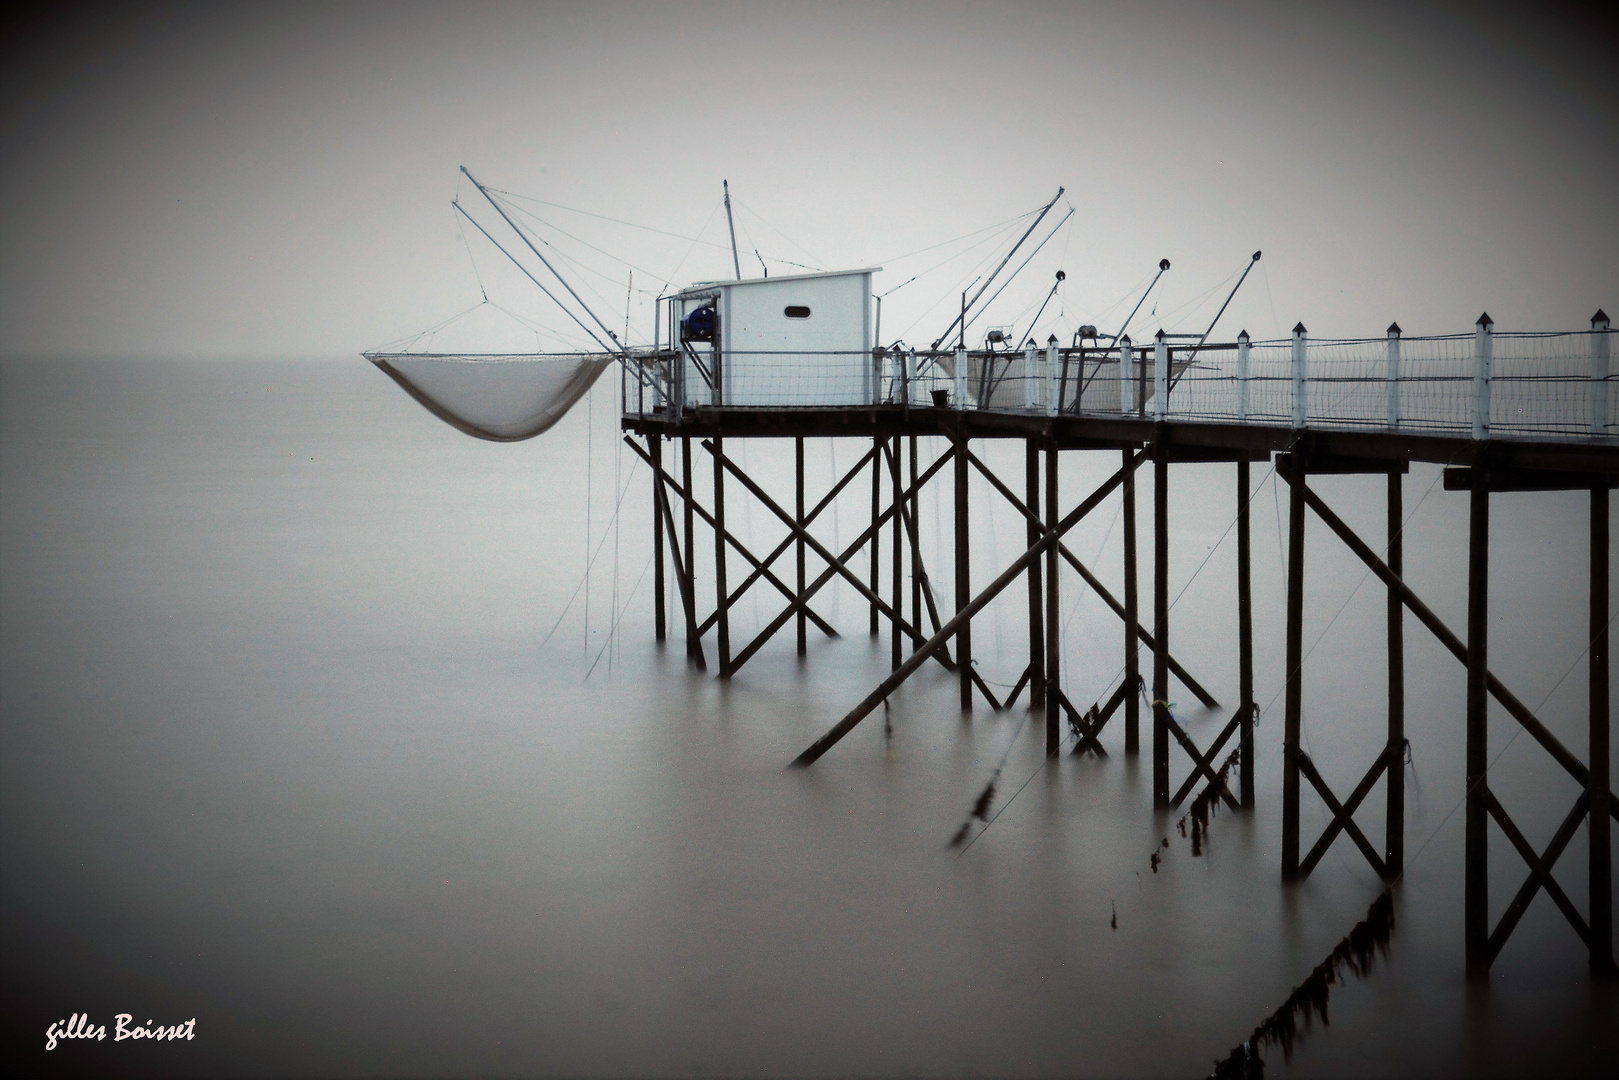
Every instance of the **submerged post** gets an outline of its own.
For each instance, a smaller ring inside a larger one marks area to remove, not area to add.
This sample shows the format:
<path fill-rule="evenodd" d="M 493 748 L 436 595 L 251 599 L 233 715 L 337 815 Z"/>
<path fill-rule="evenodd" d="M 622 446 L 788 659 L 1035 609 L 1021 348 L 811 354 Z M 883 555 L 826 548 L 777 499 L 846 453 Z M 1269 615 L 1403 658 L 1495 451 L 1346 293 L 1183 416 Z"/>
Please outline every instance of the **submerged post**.
<path fill-rule="evenodd" d="M 682 436 L 682 477 L 685 483 L 686 496 L 683 500 L 683 533 L 687 583 L 687 595 L 690 599 L 687 615 L 686 645 L 688 659 L 696 658 L 702 667 L 700 639 L 695 618 L 696 572 L 696 562 L 694 550 L 694 510 L 695 484 L 692 470 L 691 441 L 689 436 Z"/>
<path fill-rule="evenodd" d="M 654 591 L 655 639 L 658 643 L 666 642 L 667 632 L 665 562 L 663 536 L 663 515 L 666 496 L 662 479 L 662 447 L 663 437 L 659 435 L 648 435 L 649 452 L 653 465 L 653 508 Z"/>
<path fill-rule="evenodd" d="M 869 634 L 873 637 L 878 636 L 880 627 L 880 614 L 877 598 L 880 594 L 879 568 L 880 556 L 880 530 L 878 526 L 880 515 L 880 471 L 882 455 L 882 438 L 874 435 L 871 483 L 871 513 L 872 533 L 870 541 L 870 584 L 871 600 L 869 614 Z"/>
<path fill-rule="evenodd" d="M 1237 462 L 1238 623 L 1239 639 L 1239 694 L 1240 802 L 1245 809 L 1254 806 L 1254 714 L 1252 604 L 1251 597 L 1250 476 L 1249 462 L 1244 459 Z M 1240 347 L 1245 351 L 1247 343 L 1244 339 Z"/>
<path fill-rule="evenodd" d="M 891 670 L 897 670 L 903 661 L 903 638 L 901 626 L 903 619 L 902 589 L 904 580 L 903 561 L 904 514 L 901 463 L 903 441 L 897 433 L 889 439 L 892 449 L 889 459 L 893 516 L 891 522 L 892 539 L 891 556 L 891 606 L 893 614 L 891 621 Z"/>
<path fill-rule="evenodd" d="M 1053 543 L 1045 549 L 1046 603 L 1045 620 L 1048 630 L 1045 636 L 1046 716 L 1046 753 L 1049 758 L 1057 756 L 1060 749 L 1061 692 L 1060 687 L 1060 606 L 1059 545 Z M 1060 520 L 1058 479 L 1059 452 L 1055 438 L 1048 438 L 1046 442 L 1045 513 L 1046 529 L 1055 530 Z"/>
<path fill-rule="evenodd" d="M 1487 651 L 1489 487 L 1486 463 L 1480 459 L 1471 470 L 1468 588 L 1466 727 L 1466 765 L 1464 889 L 1464 939 L 1466 970 L 1469 979 L 1486 977 L 1489 969 L 1487 787 Z"/>
<path fill-rule="evenodd" d="M 714 477 L 714 501 L 715 571 L 719 668 L 719 678 L 729 678 L 731 674 L 731 658 L 729 634 L 729 608 L 726 569 L 725 512 L 724 494 L 723 439 L 716 435 L 713 439 Z"/>
<path fill-rule="evenodd" d="M 1123 550 L 1125 599 L 1124 630 L 1125 684 L 1128 688 L 1124 698 L 1127 755 L 1139 753 L 1139 726 L 1140 684 L 1138 627 L 1139 623 L 1136 511 L 1134 470 L 1128 470 L 1122 482 Z M 1131 461 L 1131 451 L 1126 449 L 1121 451 L 1126 466 Z M 1122 385 L 1129 385 L 1126 377 Z"/>
<path fill-rule="evenodd" d="M 921 628 L 922 624 L 922 570 L 919 543 L 918 438 L 914 434 L 909 436 L 909 484 L 910 496 L 908 504 L 913 540 L 911 551 L 911 625 Z"/>
<path fill-rule="evenodd" d="M 1306 475 L 1302 456 L 1289 454 L 1290 488 L 1286 616 L 1285 705 L 1283 758 L 1283 808 L 1282 875 L 1285 882 L 1297 879 L 1299 871 L 1299 817 L 1300 799 L 1299 746 L 1302 704 L 1302 633 L 1305 538 L 1305 507 L 1304 490 Z M 1295 351 L 1301 351 L 1300 338 L 1295 336 Z"/>
<path fill-rule="evenodd" d="M 1168 647 L 1169 630 L 1168 623 L 1169 600 L 1168 591 L 1168 447 L 1164 427 L 1160 424 L 1155 431 L 1153 443 L 1154 475 L 1154 640 L 1152 701 L 1153 726 L 1152 767 L 1154 808 L 1167 808 L 1170 801 L 1168 711 L 1169 688 Z"/>
<path fill-rule="evenodd" d="M 1245 422 L 1248 418 L 1250 403 L 1249 367 L 1250 361 L 1250 336 L 1245 329 L 1238 334 L 1237 365 L 1237 417 L 1240 422 Z M 1246 470 L 1246 461 L 1241 465 Z"/>
<path fill-rule="evenodd" d="M 1293 406 L 1292 427 L 1296 430 L 1305 428 L 1308 414 L 1307 331 L 1301 321 L 1293 328 L 1292 351 L 1292 368 Z"/>
<path fill-rule="evenodd" d="M 1386 811 L 1385 866 L 1390 877 L 1403 873 L 1404 801 L 1404 669 L 1403 631 L 1404 603 L 1399 591 L 1391 586 L 1387 591 L 1388 703 L 1386 759 Z M 1391 469 L 1387 478 L 1387 565 L 1396 578 L 1403 576 L 1403 522 L 1402 473 Z M 1396 358 L 1398 354 L 1398 330 L 1396 326 L 1391 334 L 1391 345 Z"/>
<path fill-rule="evenodd" d="M 804 437 L 795 437 L 795 486 L 796 490 L 795 523 L 802 530 L 805 526 L 805 454 Z M 806 546 L 801 534 L 796 542 L 797 595 L 802 599 L 806 585 Z M 797 656 L 807 656 L 807 619 L 805 610 L 801 607 L 797 613 L 796 620 Z"/>
<path fill-rule="evenodd" d="M 1589 859 L 1590 967 L 1593 974 L 1610 979 L 1615 973 L 1613 953 L 1611 836 L 1609 663 L 1608 646 L 1609 534 L 1609 493 L 1604 476 L 1591 489 L 1589 628 L 1591 641 L 1589 660 L 1589 774 L 1587 788 L 1589 800 Z"/>
<path fill-rule="evenodd" d="M 964 611 L 971 602 L 969 563 L 968 444 L 965 433 L 958 430 L 954 463 L 955 571 L 955 609 L 958 614 Z M 971 619 L 964 619 L 958 629 L 956 637 L 960 706 L 964 713 L 972 709 L 971 652 Z"/>
<path fill-rule="evenodd" d="M 1387 398 L 1387 423 L 1390 428 L 1398 427 L 1401 421 L 1401 399 L 1400 390 L 1401 368 L 1401 339 L 1402 331 L 1397 322 L 1393 322 L 1387 329 L 1387 372 L 1386 376 Z"/>
<path fill-rule="evenodd" d="M 1590 402 L 1591 435 L 1607 435 L 1610 422 L 1608 405 L 1610 369 L 1610 320 L 1600 308 L 1591 319 L 1592 336 L 1591 341 Z"/>
<path fill-rule="evenodd" d="M 1042 606 L 1043 600 L 1040 560 L 1031 560 L 1027 570 L 1029 610 L 1029 662 L 1030 708 L 1043 706 L 1046 699 L 1045 657 L 1045 638 Z M 1040 450 L 1036 440 L 1030 437 L 1026 441 L 1026 468 L 1025 503 L 1033 512 L 1039 507 L 1040 489 Z M 1040 537 L 1041 530 L 1033 517 L 1026 517 L 1026 542 L 1028 547 L 1033 547 Z"/>
<path fill-rule="evenodd" d="M 1490 437 L 1491 387 L 1491 374 L 1493 351 L 1493 343 L 1491 329 L 1493 322 L 1486 312 L 1481 315 L 1476 324 L 1473 388 L 1472 437 L 1476 440 L 1484 440 Z"/>

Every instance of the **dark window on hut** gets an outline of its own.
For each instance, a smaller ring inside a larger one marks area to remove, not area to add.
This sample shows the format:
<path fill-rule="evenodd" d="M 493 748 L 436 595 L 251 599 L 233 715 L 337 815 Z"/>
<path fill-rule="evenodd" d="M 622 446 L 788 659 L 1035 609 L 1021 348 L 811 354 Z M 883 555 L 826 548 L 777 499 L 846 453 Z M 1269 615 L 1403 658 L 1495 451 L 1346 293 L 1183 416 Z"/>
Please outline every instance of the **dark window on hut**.
<path fill-rule="evenodd" d="M 785 316 L 790 319 L 806 319 L 810 317 L 811 311 L 810 307 L 799 305 L 789 305 L 784 310 Z"/>

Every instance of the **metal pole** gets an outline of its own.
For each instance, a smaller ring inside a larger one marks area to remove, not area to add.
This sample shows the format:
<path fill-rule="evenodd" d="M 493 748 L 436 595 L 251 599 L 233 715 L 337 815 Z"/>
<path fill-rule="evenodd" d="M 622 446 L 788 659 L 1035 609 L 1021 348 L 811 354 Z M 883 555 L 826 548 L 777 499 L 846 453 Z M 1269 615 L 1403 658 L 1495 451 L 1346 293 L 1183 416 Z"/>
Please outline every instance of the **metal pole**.
<path fill-rule="evenodd" d="M 945 342 L 959 324 L 962 329 L 962 339 L 964 347 L 966 323 L 966 312 L 987 289 L 1019 248 L 1035 230 L 1055 203 L 1061 198 L 1065 189 L 1061 186 L 1051 201 L 1043 208 L 1035 220 L 980 287 L 971 300 L 967 300 L 964 291 L 962 298 L 961 312 L 948 328 L 934 343 L 934 348 Z"/>
<path fill-rule="evenodd" d="M 1030 701 L 1031 708 L 1043 706 L 1046 700 L 1045 639 L 1043 618 L 1041 569 L 1039 560 L 1032 560 L 1028 568 Z M 1025 503 L 1032 511 L 1039 507 L 1040 477 L 1039 447 L 1035 439 L 1029 437 L 1026 441 L 1026 466 Z M 1042 532 L 1034 518 L 1026 518 L 1026 547 L 1033 547 Z"/>
<path fill-rule="evenodd" d="M 1387 795 L 1385 861 L 1388 874 L 1394 876 L 1403 872 L 1404 828 L 1404 753 L 1406 738 L 1404 732 L 1404 663 L 1403 630 L 1404 602 L 1398 590 L 1390 587 L 1387 594 L 1388 707 L 1388 739 L 1386 751 L 1386 791 Z M 1392 469 L 1387 478 L 1387 520 L 1388 538 L 1387 563 L 1396 576 L 1403 575 L 1403 520 L 1402 475 Z M 1397 355 L 1399 336 L 1391 335 L 1392 349 Z"/>
<path fill-rule="evenodd" d="M 683 501 L 684 517 L 683 530 L 686 570 L 692 603 L 686 634 L 688 658 L 699 655 L 699 638 L 696 632 L 695 611 L 695 582 L 694 519 L 693 500 L 695 496 L 694 477 L 692 471 L 690 436 L 682 436 L 682 475 L 685 485 L 686 497 Z"/>
<path fill-rule="evenodd" d="M 1302 630 L 1305 544 L 1305 504 L 1303 491 L 1307 476 L 1302 458 L 1295 456 L 1292 463 L 1297 478 L 1290 486 L 1286 621 L 1286 655 L 1284 741 L 1282 875 L 1284 880 L 1297 879 L 1299 870 L 1299 746 L 1302 704 Z"/>
<path fill-rule="evenodd" d="M 801 530 L 805 525 L 805 454 L 804 439 L 800 436 L 795 438 L 796 523 Z M 800 535 L 796 542 L 797 593 L 802 598 L 806 583 L 806 551 L 804 539 Z M 807 617 L 802 607 L 797 614 L 797 653 L 800 657 L 807 655 Z"/>
<path fill-rule="evenodd" d="M 1253 655 L 1250 524 L 1250 465 L 1246 459 L 1237 462 L 1238 587 L 1240 712 L 1241 716 L 1239 732 L 1241 805 L 1245 808 L 1254 807 L 1254 753 L 1253 728 L 1255 705 L 1253 694 Z"/>
<path fill-rule="evenodd" d="M 903 580 L 903 493 L 901 467 L 902 439 L 897 434 L 889 440 L 892 447 L 889 462 L 894 514 L 892 519 L 891 606 L 894 616 L 891 622 L 891 670 L 897 670 L 904 660 L 902 652 L 903 642 L 901 627 L 903 608 L 902 596 Z"/>
<path fill-rule="evenodd" d="M 1138 629 L 1139 621 L 1135 484 L 1135 473 L 1131 469 L 1122 481 L 1123 516 L 1124 619 L 1125 682 L 1129 688 L 1125 698 L 1126 754 L 1139 754 L 1139 686 L 1140 682 Z M 1126 464 L 1132 459 L 1131 451 L 1125 448 L 1121 453 Z M 1126 376 L 1122 385 L 1129 386 L 1129 380 Z"/>
<path fill-rule="evenodd" d="M 653 463 L 653 516 L 655 636 L 657 642 L 662 643 L 666 641 L 667 633 L 665 564 L 663 536 L 663 511 L 666 495 L 662 479 L 662 435 L 649 435 L 648 440 L 648 450 Z"/>
<path fill-rule="evenodd" d="M 733 255 L 733 263 L 736 279 L 741 280 L 740 270 L 731 204 L 728 187 L 728 180 L 722 180 L 724 195 L 724 204 L 727 215 L 727 219 Z"/>
<path fill-rule="evenodd" d="M 1060 749 L 1060 701 L 1060 583 L 1058 545 L 1053 543 L 1045 550 L 1045 593 L 1046 601 L 1045 622 L 1048 630 L 1045 635 L 1046 725 L 1046 753 L 1049 758 L 1057 756 Z M 1055 528 L 1059 520 L 1059 451 L 1054 437 L 1046 440 L 1046 476 L 1045 521 L 1048 528 Z"/>
<path fill-rule="evenodd" d="M 1169 694 L 1168 643 L 1169 632 L 1168 557 L 1168 443 L 1163 425 L 1158 425 L 1154 434 L 1154 627 L 1155 645 L 1153 657 L 1153 799 L 1156 808 L 1167 808 L 1170 800 L 1169 769 L 1168 699 Z"/>
<path fill-rule="evenodd" d="M 969 524 L 967 440 L 963 434 L 958 434 L 954 468 L 955 568 L 955 609 L 958 614 L 964 611 L 971 602 L 969 551 Z M 971 652 L 971 618 L 962 620 L 957 632 L 957 657 L 960 691 L 960 706 L 964 712 L 972 709 Z"/>
<path fill-rule="evenodd" d="M 1473 466 L 1470 506 L 1467 651 L 1464 936 L 1466 975 L 1474 979 L 1486 977 L 1489 970 L 1487 766 L 1487 649 L 1489 492 L 1487 469 L 1481 461 Z"/>
<path fill-rule="evenodd" d="M 1590 705 L 1589 846 L 1590 967 L 1593 974 L 1610 978 L 1616 973 L 1613 955 L 1611 838 L 1609 661 L 1608 648 L 1609 528 L 1609 493 L 1605 482 L 1594 485 L 1591 492 L 1589 697 Z"/>
<path fill-rule="evenodd" d="M 725 506 L 724 498 L 723 440 L 716 436 L 714 440 L 714 500 L 715 558 L 719 671 L 719 678 L 729 678 L 731 674 L 729 628 L 729 605 L 726 578 Z"/>

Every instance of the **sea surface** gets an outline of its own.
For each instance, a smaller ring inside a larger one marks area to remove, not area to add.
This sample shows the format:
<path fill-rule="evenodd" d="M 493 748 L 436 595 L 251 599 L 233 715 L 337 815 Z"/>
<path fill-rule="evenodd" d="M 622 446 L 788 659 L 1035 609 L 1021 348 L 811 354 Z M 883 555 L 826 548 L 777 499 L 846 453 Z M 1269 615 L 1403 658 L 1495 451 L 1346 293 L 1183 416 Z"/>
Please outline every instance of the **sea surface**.
<path fill-rule="evenodd" d="M 1253 466 L 1258 807 L 1217 813 L 1202 856 L 1151 803 L 1150 758 L 1124 754 L 1122 719 L 1106 729 L 1107 758 L 1044 758 L 1041 728 L 1023 709 L 958 711 L 954 677 L 931 663 L 811 769 L 783 768 L 888 673 L 888 639 L 869 637 L 867 603 L 844 584 L 815 599 L 841 637 L 814 632 L 801 660 L 789 626 L 728 683 L 687 667 L 673 587 L 669 643 L 654 641 L 649 473 L 619 439 L 612 375 L 546 436 L 519 445 L 480 443 L 443 426 L 362 360 L 9 360 L 0 361 L 0 922 L 5 1054 L 32 1073 L 288 1076 L 1202 1076 L 1325 958 L 1383 887 L 1355 846 L 1342 838 L 1303 884 L 1280 883 L 1284 490 Z M 1394 892 L 1397 931 L 1369 977 L 1345 981 L 1291 1055 L 1266 1051 L 1270 1076 L 1571 1074 L 1604 1072 L 1619 1053 L 1619 990 L 1590 981 L 1583 944 L 1544 893 L 1531 906 L 1484 984 L 1462 978 L 1463 666 L 1407 617 L 1408 871 Z M 1586 749 L 1587 497 L 1553 492 L 1493 498 L 1490 630 L 1491 668 L 1583 759 Z M 1312 521 L 1306 575 L 1304 744 L 1342 798 L 1354 787 L 1385 738 L 1384 590 L 1333 536 Z M 1234 467 L 1190 464 L 1171 471 L 1171 650 L 1224 704 L 1207 712 L 1177 683 L 1170 696 L 1195 740 L 1212 739 L 1237 699 Z M 1464 630 L 1467 495 L 1443 491 L 1437 466 L 1415 465 L 1405 481 L 1407 578 L 1443 620 Z M 1580 791 L 1493 703 L 1490 784 L 1534 845 L 1544 846 Z M 1123 664 L 1121 623 L 1070 573 L 1063 578 L 1063 686 L 1082 707 L 1110 692 Z M 1019 583 L 974 624 L 979 671 L 1003 693 L 1027 661 L 1026 593 Z M 973 579 L 983 585 L 1022 549 L 1022 522 L 975 476 Z M 948 485 L 933 485 L 920 503 L 920 537 L 946 618 L 953 601 Z M 1121 593 L 1119 497 L 1110 497 L 1070 537 L 1074 551 Z M 1380 549 L 1382 478 L 1321 477 L 1321 494 Z M 726 449 L 790 507 L 791 442 L 729 441 Z M 769 511 L 729 484 L 727 521 L 761 555 L 784 533 Z M 810 503 L 868 447 L 853 439 L 807 442 Z M 829 547 L 849 544 L 870 517 L 864 477 L 814 525 Z M 1112 452 L 1063 455 L 1065 509 L 1118 467 Z M 1492 922 L 1526 876 L 1521 859 L 1491 832 Z M 769 587 L 752 590 L 734 609 L 735 649 L 780 608 Z M 1555 870 L 1565 892 L 1585 910 L 1587 833 L 1582 827 Z M 114 1040 L 117 1013 L 134 1025 L 196 1022 L 190 1041 Z M 1140 474 L 1142 610 L 1150 614 L 1152 477 Z M 946 847 L 1004 758 L 987 828 L 975 821 L 966 850 Z M 110 1033 L 45 1049 L 47 1028 L 77 1012 Z M 974 446 L 1018 490 L 1021 445 Z M 713 604 L 711 533 L 699 526 L 699 599 Z M 1375 845 L 1384 831 L 1381 783 L 1356 817 Z M 1331 816 L 1306 785 L 1305 850 Z M 696 489 L 708 501 L 713 462 L 697 449 Z"/>

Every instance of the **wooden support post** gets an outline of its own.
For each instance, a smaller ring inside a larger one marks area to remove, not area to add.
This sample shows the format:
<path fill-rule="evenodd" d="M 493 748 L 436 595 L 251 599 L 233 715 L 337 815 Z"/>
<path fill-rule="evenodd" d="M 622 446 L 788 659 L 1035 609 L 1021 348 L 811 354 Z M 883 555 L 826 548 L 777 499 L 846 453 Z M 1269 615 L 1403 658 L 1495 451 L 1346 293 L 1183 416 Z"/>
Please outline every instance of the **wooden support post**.
<path fill-rule="evenodd" d="M 1027 575 L 1029 610 L 1029 668 L 1030 708 L 1037 708 L 1045 705 L 1046 695 L 1044 621 L 1043 623 L 1041 565 L 1036 559 L 1029 564 Z M 1039 446 L 1035 438 L 1026 439 L 1025 505 L 1033 511 L 1039 506 L 1040 482 Z M 1041 530 L 1037 522 L 1031 517 L 1026 517 L 1026 546 L 1032 547 L 1039 538 Z"/>
<path fill-rule="evenodd" d="M 1060 688 L 1060 584 L 1058 544 L 1052 543 L 1045 550 L 1045 609 L 1046 753 L 1048 757 L 1058 756 L 1060 748 L 1060 703 L 1062 699 Z M 1046 440 L 1045 521 L 1047 529 L 1055 528 L 1059 520 L 1059 452 L 1055 438 Z"/>
<path fill-rule="evenodd" d="M 723 443 L 717 436 L 713 441 L 715 449 L 714 462 L 714 486 L 715 576 L 718 620 L 717 625 L 719 668 L 719 678 L 729 678 L 732 673 L 729 634 L 729 600 L 726 582 L 726 562 L 724 480 L 724 472 L 721 462 Z"/>
<path fill-rule="evenodd" d="M 1158 425 L 1154 434 L 1154 635 L 1152 703 L 1153 722 L 1152 769 L 1154 807 L 1167 809 L 1170 801 L 1169 778 L 1169 720 L 1168 616 L 1169 606 L 1168 583 L 1168 481 L 1169 449 L 1164 426 Z"/>
<path fill-rule="evenodd" d="M 1489 969 L 1488 854 L 1487 729 L 1487 647 L 1489 504 L 1488 471 L 1481 462 L 1472 469 L 1469 536 L 1466 725 L 1466 773 L 1464 886 L 1464 946 L 1467 977 L 1475 979 L 1486 977 Z"/>
<path fill-rule="evenodd" d="M 1250 498 L 1250 469 L 1248 460 L 1237 461 L 1238 512 L 1237 516 L 1238 542 L 1239 703 L 1240 797 L 1242 808 L 1252 808 L 1255 802 L 1254 783 L 1254 752 L 1253 729 L 1255 708 L 1253 685 L 1253 644 L 1251 587 Z"/>
<path fill-rule="evenodd" d="M 804 437 L 795 437 L 796 523 L 801 530 L 806 526 L 805 505 L 805 454 Z M 797 594 L 802 597 L 806 582 L 806 547 L 801 535 L 796 542 Z M 797 616 L 797 656 L 807 655 L 807 620 L 805 612 L 801 609 Z"/>
<path fill-rule="evenodd" d="M 918 483 L 918 437 L 912 434 L 909 438 L 909 472 L 908 485 L 910 493 L 908 498 L 909 510 L 908 520 L 911 532 L 911 597 L 912 625 L 922 627 L 922 590 L 924 573 L 916 530 L 919 508 Z M 914 349 L 910 355 L 908 372 L 914 370 Z"/>
<path fill-rule="evenodd" d="M 1385 863 L 1389 875 L 1398 875 L 1404 871 L 1404 767 L 1406 738 L 1404 731 L 1404 659 L 1403 636 L 1404 603 L 1398 589 L 1388 588 L 1387 603 L 1388 698 L 1388 736 L 1385 754 L 1387 807 L 1386 814 Z M 1387 478 L 1387 516 L 1388 544 L 1386 560 L 1394 574 L 1403 575 L 1403 525 L 1402 474 L 1391 470 Z M 1390 335 L 1397 343 L 1398 335 Z"/>
<path fill-rule="evenodd" d="M 687 494 L 683 502 L 683 530 L 685 561 L 685 573 L 689 595 L 686 641 L 688 658 L 697 658 L 700 667 L 707 667 L 702 658 L 700 635 L 696 632 L 695 609 L 695 585 L 694 512 L 692 503 L 695 496 L 694 477 L 692 472 L 691 443 L 689 436 L 682 436 L 682 476 Z"/>
<path fill-rule="evenodd" d="M 662 478 L 662 447 L 663 437 L 659 435 L 647 435 L 649 455 L 653 463 L 653 523 L 655 640 L 660 643 L 666 642 L 667 630 L 663 509 L 667 497 Z"/>
<path fill-rule="evenodd" d="M 1616 974 L 1613 954 L 1611 837 L 1609 664 L 1608 641 L 1609 535 L 1609 494 L 1605 483 L 1599 483 L 1591 489 L 1590 561 L 1589 742 L 1590 775 L 1587 786 L 1589 801 L 1589 863 L 1590 967 L 1593 975 L 1609 979 Z"/>
<path fill-rule="evenodd" d="M 871 519 L 874 527 L 870 541 L 870 591 L 874 597 L 880 595 L 879 569 L 880 555 L 880 529 L 875 528 L 880 516 L 880 482 L 883 439 L 876 435 L 873 440 L 873 450 L 871 486 Z M 879 634 L 879 609 L 874 599 L 870 607 L 869 632 L 873 638 Z"/>
<path fill-rule="evenodd" d="M 971 601 L 970 579 L 968 474 L 967 441 L 964 434 L 959 434 L 954 464 L 955 588 L 955 609 L 959 616 Z M 960 687 L 960 706 L 963 711 L 970 711 L 972 707 L 971 656 L 971 622 L 969 618 L 961 621 L 956 633 L 958 671 Z"/>
<path fill-rule="evenodd" d="M 903 613 L 903 491 L 901 473 L 902 439 L 896 434 L 889 441 L 893 450 L 889 455 L 889 466 L 894 514 L 892 519 L 891 606 L 894 616 L 891 620 L 891 669 L 896 671 L 903 661 L 903 635 L 902 631 Z"/>
<path fill-rule="evenodd" d="M 1139 618 L 1137 567 L 1135 477 L 1133 469 L 1122 480 L 1122 493 L 1125 632 L 1125 682 L 1130 688 L 1125 700 L 1126 754 L 1139 754 L 1139 725 L 1140 685 L 1138 629 Z M 1125 462 L 1131 460 L 1131 452 L 1127 448 L 1121 452 Z M 1128 386 L 1129 380 L 1126 374 L 1121 385 Z M 1120 356 L 1128 356 L 1127 348 Z"/>
<path fill-rule="evenodd" d="M 1299 876 L 1300 806 L 1299 746 L 1302 706 L 1302 629 L 1304 582 L 1305 533 L 1304 466 L 1299 459 L 1296 478 L 1290 486 L 1286 617 L 1285 704 L 1283 759 L 1283 810 L 1282 875 L 1284 880 L 1294 880 Z"/>

